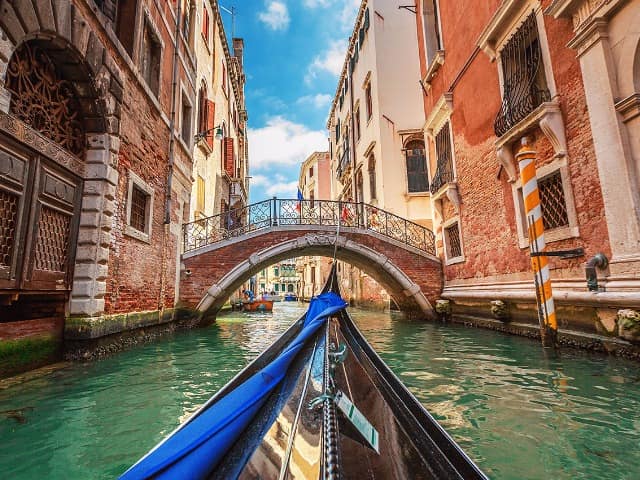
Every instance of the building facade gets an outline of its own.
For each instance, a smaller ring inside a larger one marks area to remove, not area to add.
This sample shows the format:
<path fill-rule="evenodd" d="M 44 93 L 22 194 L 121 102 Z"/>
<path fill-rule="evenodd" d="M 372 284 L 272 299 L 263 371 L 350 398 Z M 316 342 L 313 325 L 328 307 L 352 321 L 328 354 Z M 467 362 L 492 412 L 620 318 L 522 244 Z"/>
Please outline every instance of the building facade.
<path fill-rule="evenodd" d="M 524 137 L 535 154 L 543 224 L 549 250 L 583 249 L 584 256 L 569 259 L 551 258 L 551 275 L 561 326 L 573 329 L 614 333 L 617 309 L 638 305 L 638 195 L 636 166 L 638 139 L 638 32 L 629 27 L 639 18 L 640 1 L 596 2 L 517 0 L 479 2 L 443 2 L 436 0 L 416 0 L 415 5 L 425 117 L 423 132 L 427 150 L 434 231 L 445 274 L 443 297 L 452 301 L 455 313 L 491 316 L 491 301 L 498 301 L 509 311 L 503 318 L 520 318 L 537 322 L 529 251 L 528 226 L 517 155 Z M 588 291 L 584 265 L 600 252 L 609 259 L 609 267 L 598 271 L 598 291 Z M 460 11 L 473 11 L 473 15 L 460 15 Z"/>
<path fill-rule="evenodd" d="M 427 227 L 431 228 L 431 211 L 424 139 L 422 133 L 424 112 L 420 105 L 421 91 L 420 85 L 415 79 L 419 77 L 418 52 L 414 19 L 395 4 L 382 0 L 365 0 L 361 4 L 351 37 L 327 124 L 330 134 L 330 146 L 333 199 L 368 203 Z M 385 291 L 364 272 L 350 265 L 343 265 L 339 273 L 343 293 L 355 304 L 375 306 L 386 305 L 389 298 Z"/>
<path fill-rule="evenodd" d="M 60 357 L 64 335 L 68 357 L 93 356 L 104 350 L 95 346 L 108 337 L 116 349 L 120 332 L 144 332 L 144 338 L 174 327 L 180 275 L 181 225 L 190 215 L 198 88 L 196 45 L 202 35 L 197 26 L 203 6 L 190 0 L 155 3 L 149 0 L 76 0 L 52 3 L 25 0 L 0 2 L 0 215 L 0 349 L 4 357 L 2 375 Z M 228 86 L 232 108 L 226 119 L 227 136 L 235 139 L 224 143 L 221 151 L 234 159 L 232 179 L 246 167 L 246 142 L 237 134 L 246 116 L 233 96 L 242 99 L 241 42 L 235 47 L 235 56 L 220 53 L 237 85 Z M 212 41 L 216 31 L 212 20 L 218 18 L 216 5 L 209 2 Z"/>
<path fill-rule="evenodd" d="M 300 208 L 317 208 L 314 200 L 331 200 L 331 169 L 329 152 L 314 152 L 301 164 L 298 187 L 304 199 L 308 201 L 302 204 Z M 315 256 L 303 256 L 296 259 L 296 267 L 300 280 L 297 294 L 300 300 L 307 301 L 320 292 L 329 273 L 331 262 L 330 258 Z"/>
<path fill-rule="evenodd" d="M 296 269 L 296 259 L 290 259 L 272 265 L 267 268 L 260 271 L 256 276 L 256 287 L 258 295 L 266 294 L 283 295 L 286 293 L 298 293 L 300 280 Z"/>
<path fill-rule="evenodd" d="M 191 198 L 190 219 L 194 220 L 240 209 L 246 205 L 248 196 L 248 145 L 246 135 L 246 124 L 247 118 L 244 93 L 245 77 L 243 69 L 243 55 L 244 41 L 235 37 L 231 50 L 228 43 L 217 1 L 197 0 L 196 4 L 198 33 L 196 45 L 197 65 L 197 97 L 194 157 L 194 180 Z M 227 213 L 230 217 L 223 220 L 224 226 L 230 227 L 237 226 L 243 219 L 229 218 L 235 214 Z"/>

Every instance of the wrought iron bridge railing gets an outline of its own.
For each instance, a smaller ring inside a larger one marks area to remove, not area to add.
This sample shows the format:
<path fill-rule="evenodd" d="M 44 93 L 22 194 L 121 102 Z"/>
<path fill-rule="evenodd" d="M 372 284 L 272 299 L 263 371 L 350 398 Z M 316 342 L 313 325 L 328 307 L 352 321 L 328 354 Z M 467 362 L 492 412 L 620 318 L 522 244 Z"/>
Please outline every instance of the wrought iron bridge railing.
<path fill-rule="evenodd" d="M 372 231 L 409 246 L 435 255 L 435 237 L 432 231 L 427 228 L 374 206 L 363 203 L 321 200 L 299 200 L 274 198 L 220 214 L 183 224 L 184 251 L 187 252 L 226 240 L 239 237 L 260 230 L 278 226 L 310 226 L 349 227 Z"/>

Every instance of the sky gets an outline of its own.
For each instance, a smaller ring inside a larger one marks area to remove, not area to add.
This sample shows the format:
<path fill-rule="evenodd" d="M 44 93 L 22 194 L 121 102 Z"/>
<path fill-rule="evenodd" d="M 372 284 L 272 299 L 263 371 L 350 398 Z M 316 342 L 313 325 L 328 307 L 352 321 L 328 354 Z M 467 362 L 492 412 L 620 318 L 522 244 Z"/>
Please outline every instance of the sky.
<path fill-rule="evenodd" d="M 223 8 L 236 10 L 235 36 L 244 38 L 244 67 L 247 79 L 245 90 L 248 118 L 250 185 L 250 203 L 277 196 L 281 198 L 296 198 L 299 166 L 313 151 L 328 151 L 328 133 L 326 123 L 350 36 L 361 0 L 219 0 Z M 231 16 L 222 11 L 226 32 L 231 37 Z"/>

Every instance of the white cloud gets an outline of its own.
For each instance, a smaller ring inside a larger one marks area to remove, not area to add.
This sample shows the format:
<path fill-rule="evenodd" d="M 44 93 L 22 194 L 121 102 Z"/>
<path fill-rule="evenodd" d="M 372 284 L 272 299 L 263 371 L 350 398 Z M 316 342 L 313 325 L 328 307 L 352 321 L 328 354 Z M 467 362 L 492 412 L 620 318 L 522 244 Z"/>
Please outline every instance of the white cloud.
<path fill-rule="evenodd" d="M 267 5 L 267 10 L 258 14 L 259 19 L 266 24 L 273 30 L 285 30 L 288 26 L 290 22 L 290 16 L 286 4 L 277 0 L 272 0 Z"/>
<path fill-rule="evenodd" d="M 320 109 L 329 105 L 333 97 L 328 94 L 316 94 L 314 95 L 306 95 L 297 99 L 296 103 L 300 105 L 311 105 L 316 108 Z"/>
<path fill-rule="evenodd" d="M 277 174 L 268 176 L 259 174 L 260 175 L 253 175 L 251 179 L 251 187 L 261 187 L 269 198 L 275 196 L 282 198 L 296 198 L 298 183 L 297 181 L 287 181 L 286 177 L 280 174 Z"/>
<path fill-rule="evenodd" d="M 326 7 L 332 4 L 334 0 L 304 0 L 303 5 L 308 8 Z"/>
<path fill-rule="evenodd" d="M 327 72 L 337 77 L 340 73 L 342 69 L 346 54 L 347 42 L 344 40 L 332 40 L 329 44 L 327 49 L 322 53 L 314 58 L 314 59 L 307 69 L 307 73 L 305 77 L 305 82 L 309 83 L 316 77 L 319 72 Z"/>
<path fill-rule="evenodd" d="M 292 122 L 280 116 L 276 116 L 269 119 L 264 127 L 256 129 L 249 129 L 250 153 L 250 168 L 264 171 L 276 167 L 288 166 L 295 168 L 294 176 L 298 175 L 297 166 L 315 151 L 324 151 L 328 149 L 327 134 L 324 130 L 311 130 L 303 125 Z M 285 179 L 281 177 L 277 179 L 281 181 Z M 254 185 L 256 180 L 254 176 Z"/>

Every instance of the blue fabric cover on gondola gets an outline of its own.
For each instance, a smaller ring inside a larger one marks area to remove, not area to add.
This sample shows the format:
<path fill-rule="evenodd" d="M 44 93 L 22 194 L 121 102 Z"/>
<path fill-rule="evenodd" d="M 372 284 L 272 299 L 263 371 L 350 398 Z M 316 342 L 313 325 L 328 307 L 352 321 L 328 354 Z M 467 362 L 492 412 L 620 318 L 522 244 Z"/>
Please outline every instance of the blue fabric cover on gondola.
<path fill-rule="evenodd" d="M 319 295 L 311 301 L 302 330 L 280 354 L 277 358 L 242 384 L 198 415 L 188 421 L 181 427 L 122 475 L 119 479 L 128 480 L 154 478 L 160 479 L 205 478 L 214 468 L 248 425 L 275 387 L 281 382 L 292 361 L 308 339 L 314 334 L 327 318 L 344 308 L 347 304 L 339 295 L 330 292 Z"/>

